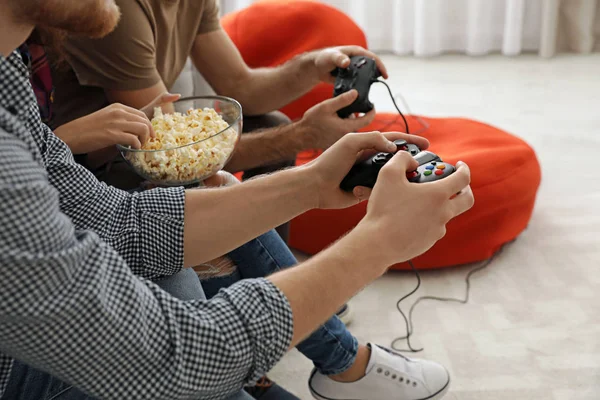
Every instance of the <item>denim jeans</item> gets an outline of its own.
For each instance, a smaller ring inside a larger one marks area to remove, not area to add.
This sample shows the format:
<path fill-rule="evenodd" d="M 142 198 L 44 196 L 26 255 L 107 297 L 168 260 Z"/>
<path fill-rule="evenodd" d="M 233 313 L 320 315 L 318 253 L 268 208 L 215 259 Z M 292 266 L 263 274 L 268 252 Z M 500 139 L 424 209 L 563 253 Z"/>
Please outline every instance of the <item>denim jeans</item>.
<path fill-rule="evenodd" d="M 57 379 L 46 373 L 19 362 L 15 361 L 12 369 L 10 378 L 2 400 L 96 400 L 83 393 L 71 385 Z M 176 274 L 156 282 L 160 287 L 174 296 L 184 300 L 204 299 L 205 296 L 196 273 L 191 269 L 185 269 Z M 226 400 L 252 400 L 252 396 L 241 390 Z"/>
<path fill-rule="evenodd" d="M 294 266 L 297 261 L 287 246 L 276 232 L 272 230 L 232 251 L 227 255 L 237 264 L 237 269 L 233 274 L 223 277 L 210 278 L 202 281 L 202 286 L 207 297 L 210 298 L 218 293 L 219 289 L 229 286 L 240 280 L 268 276 L 280 270 Z M 322 373 L 328 375 L 336 374 L 345 371 L 353 364 L 357 353 L 358 343 L 338 317 L 333 316 L 296 347 L 298 350 L 314 363 L 315 367 Z"/>

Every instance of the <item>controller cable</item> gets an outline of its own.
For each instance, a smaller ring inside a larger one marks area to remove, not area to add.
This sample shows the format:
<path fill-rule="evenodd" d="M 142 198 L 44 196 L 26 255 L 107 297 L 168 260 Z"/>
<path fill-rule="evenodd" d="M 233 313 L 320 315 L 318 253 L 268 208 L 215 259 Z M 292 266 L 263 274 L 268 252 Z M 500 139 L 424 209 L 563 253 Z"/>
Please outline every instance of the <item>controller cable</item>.
<path fill-rule="evenodd" d="M 394 106 L 403 120 L 405 127 L 405 133 L 410 134 L 409 126 L 407 120 L 404 115 L 401 111 L 397 104 L 394 96 L 389 86 L 385 81 L 381 80 L 374 80 L 374 83 L 382 83 L 387 89 Z"/>
<path fill-rule="evenodd" d="M 384 84 L 387 88 L 390 95 L 393 103 L 396 109 L 402 118 L 406 129 L 406 133 L 410 135 L 410 129 L 407 120 L 404 115 L 400 110 L 395 100 L 401 101 L 404 108 L 407 112 L 407 115 L 411 115 L 412 113 L 406 101 L 403 96 L 399 93 L 393 95 L 390 88 L 386 82 L 381 80 L 375 80 L 372 82 L 378 82 Z M 428 123 L 419 116 L 413 117 L 418 121 L 421 126 L 421 129 L 412 133 L 418 135 L 428 130 L 430 126 Z M 321 150 L 314 149 L 306 155 L 300 156 L 298 158 L 307 161 L 311 160 L 315 157 L 321 154 Z M 388 128 L 394 124 L 398 121 L 398 117 L 390 121 L 387 121 L 384 126 L 376 129 L 378 131 L 385 132 L 387 128 Z"/>
<path fill-rule="evenodd" d="M 422 282 L 420 274 L 411 259 L 407 262 L 416 276 L 417 282 L 415 288 L 397 301 L 396 306 L 404 320 L 406 328 L 406 334 L 393 340 L 391 344 L 392 349 L 401 352 L 406 352 L 417 353 L 423 351 L 424 348 L 415 349 L 411 343 L 411 338 L 414 334 L 413 313 L 417 305 L 422 301 L 429 300 L 444 302 L 452 302 L 462 304 L 467 304 L 470 296 L 471 280 L 472 275 L 488 267 L 502 250 L 502 247 L 498 252 L 478 266 L 469 271 L 465 278 L 466 287 L 464 299 L 454 298 L 447 298 L 435 296 L 421 296 L 410 306 L 408 318 L 400 306 L 403 301 L 410 297 L 418 291 Z M 398 93 L 395 97 L 386 81 L 379 80 L 374 81 L 385 85 L 396 109 L 400 115 L 406 128 L 406 133 L 410 134 L 409 127 L 406 118 L 400 110 L 396 102 L 396 98 L 400 97 L 405 108 L 410 115 L 410 110 L 404 98 Z M 425 131 L 429 128 L 429 124 L 420 117 L 416 118 L 424 128 L 414 134 L 418 134 Z M 406 339 L 407 348 L 398 348 L 397 343 Z M 379 130 L 382 131 L 396 122 L 398 117 Z"/>
<path fill-rule="evenodd" d="M 435 296 L 421 296 L 410 306 L 408 318 L 400 306 L 401 302 L 408 298 L 418 291 L 421 286 L 421 276 L 411 260 L 407 261 L 417 279 L 417 283 L 414 289 L 405 295 L 397 301 L 396 306 L 404 320 L 406 328 L 406 335 L 397 338 L 392 341 L 391 348 L 397 351 L 416 353 L 424 350 L 424 348 L 415 349 L 412 345 L 410 340 L 414 333 L 414 327 L 412 319 L 415 308 L 421 301 L 430 300 L 445 302 L 452 302 L 462 304 L 467 304 L 470 296 L 471 283 L 470 278 L 476 273 L 488 267 L 502 250 L 502 247 L 498 252 L 478 266 L 469 271 L 465 278 L 466 287 L 464 299 L 454 298 L 447 298 Z M 410 112 L 405 100 L 400 94 L 394 96 L 388 84 L 382 80 L 374 80 L 373 83 L 381 83 L 386 87 L 394 106 L 398 112 L 404 123 L 406 133 L 410 135 L 410 129 L 406 118 L 400 109 L 396 101 L 396 97 L 400 97 L 406 109 Z M 414 133 L 418 134 L 425 131 L 429 128 L 429 124 L 420 117 L 416 117 L 423 127 L 420 131 Z M 405 339 L 408 347 L 404 349 L 397 347 L 397 343 Z M 397 121 L 397 118 L 378 130 L 383 131 Z"/>
<path fill-rule="evenodd" d="M 421 285 L 421 276 L 411 260 L 407 262 L 417 278 L 417 283 L 415 288 L 397 301 L 396 306 L 405 321 L 406 331 L 406 335 L 397 338 L 392 341 L 391 348 L 397 351 L 402 352 L 418 353 L 424 350 L 424 348 L 415 349 L 412 345 L 410 339 L 414 334 L 414 327 L 412 319 L 415 307 L 422 301 L 427 300 L 431 300 L 443 302 L 453 302 L 461 304 L 467 304 L 469 300 L 471 284 L 470 280 L 472 275 L 488 267 L 493 261 L 502 251 L 503 247 L 491 257 L 480 265 L 474 268 L 467 274 L 465 279 L 466 287 L 464 299 L 454 298 L 448 298 L 433 296 L 421 296 L 410 306 L 408 318 L 400 307 L 400 303 L 418 291 Z M 408 348 L 398 348 L 397 343 L 405 339 Z"/>
<path fill-rule="evenodd" d="M 373 80 L 374 83 L 378 82 L 384 84 L 386 87 L 394 105 L 399 114 L 402 118 L 406 129 L 406 133 L 411 134 L 407 120 L 404 115 L 400 110 L 396 101 L 401 101 L 403 106 L 406 111 L 406 115 L 413 115 L 406 101 L 403 96 L 399 93 L 393 95 L 390 88 L 386 82 L 381 80 Z M 422 128 L 417 131 L 411 133 L 418 135 L 428 130 L 430 126 L 422 117 L 417 115 L 412 117 L 417 120 Z M 376 130 L 380 131 L 384 131 L 399 120 L 395 118 L 382 127 Z"/>

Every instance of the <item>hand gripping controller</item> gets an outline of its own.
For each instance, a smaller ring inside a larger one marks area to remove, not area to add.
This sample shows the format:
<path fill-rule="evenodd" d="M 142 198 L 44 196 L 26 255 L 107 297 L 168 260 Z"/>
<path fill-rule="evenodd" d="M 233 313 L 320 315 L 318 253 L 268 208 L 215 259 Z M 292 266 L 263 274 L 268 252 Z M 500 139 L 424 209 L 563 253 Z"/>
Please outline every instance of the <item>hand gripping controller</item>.
<path fill-rule="evenodd" d="M 436 181 L 444 178 L 452 174 L 456 169 L 453 165 L 443 162 L 440 157 L 433 153 L 428 151 L 421 151 L 415 144 L 409 144 L 403 140 L 398 140 L 394 142 L 397 147 L 397 151 L 408 151 L 419 163 L 417 170 L 407 173 L 407 178 L 410 182 L 417 183 L 422 183 Z M 350 193 L 357 186 L 374 187 L 380 169 L 393 157 L 394 153 L 385 153 L 381 152 L 357 164 L 355 164 L 340 184 L 341 189 Z"/>
<path fill-rule="evenodd" d="M 350 58 L 351 62 L 347 68 L 336 68 L 331 74 L 336 77 L 333 96 L 336 97 L 355 88 L 358 92 L 358 97 L 352 104 L 338 111 L 339 118 L 346 118 L 355 113 L 366 113 L 372 110 L 374 106 L 369 100 L 369 93 L 371 84 L 377 81 L 381 74 L 374 60 L 363 56 L 354 56 Z"/>

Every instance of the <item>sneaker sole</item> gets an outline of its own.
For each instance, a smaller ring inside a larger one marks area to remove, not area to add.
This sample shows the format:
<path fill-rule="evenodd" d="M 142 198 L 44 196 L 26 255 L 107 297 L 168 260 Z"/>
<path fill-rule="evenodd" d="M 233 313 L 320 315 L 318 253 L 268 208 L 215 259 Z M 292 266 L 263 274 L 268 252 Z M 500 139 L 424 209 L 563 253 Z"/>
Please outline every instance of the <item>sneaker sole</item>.
<path fill-rule="evenodd" d="M 434 394 L 428 397 L 419 399 L 413 399 L 416 400 L 439 400 L 443 398 L 449 389 L 450 385 L 450 376 L 445 386 L 441 390 Z M 314 391 L 310 382 L 315 372 L 314 370 L 309 380 L 309 389 L 314 399 L 319 400 L 364 400 L 362 399 L 353 399 L 331 398 L 320 395 Z"/>

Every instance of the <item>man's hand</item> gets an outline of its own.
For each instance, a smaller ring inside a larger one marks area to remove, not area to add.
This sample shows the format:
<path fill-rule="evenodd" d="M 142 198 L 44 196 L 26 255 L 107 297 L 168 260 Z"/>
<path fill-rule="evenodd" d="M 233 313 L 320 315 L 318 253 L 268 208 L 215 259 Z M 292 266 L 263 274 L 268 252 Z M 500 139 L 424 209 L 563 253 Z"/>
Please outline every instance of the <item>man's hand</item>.
<path fill-rule="evenodd" d="M 341 46 L 326 49 L 314 52 L 314 64 L 320 81 L 331 83 L 335 83 L 335 78 L 330 74 L 336 67 L 347 68 L 350 63 L 350 57 L 361 55 L 374 59 L 384 79 L 388 78 L 387 70 L 381 59 L 371 52 L 359 46 Z"/>
<path fill-rule="evenodd" d="M 420 149 L 427 149 L 430 143 L 424 138 L 418 136 L 395 132 L 388 132 L 384 134 L 377 132 L 369 133 L 350 133 L 340 140 L 321 155 L 306 166 L 317 181 L 317 208 L 323 209 L 348 207 L 368 198 L 370 191 L 367 187 L 356 187 L 353 193 L 348 193 L 341 190 L 339 185 L 356 161 L 372 155 L 373 151 L 390 152 L 396 152 L 396 146 L 393 141 L 403 139 L 410 143 L 416 144 Z M 413 159 L 414 169 L 419 165 Z"/>
<path fill-rule="evenodd" d="M 426 183 L 410 183 L 406 178 L 406 173 L 415 169 L 416 163 L 408 153 L 401 151 L 392 158 L 381 170 L 367 206 L 367 214 L 356 229 L 371 241 L 368 245 L 379 254 L 388 266 L 398 262 L 404 262 L 425 252 L 446 234 L 446 224 L 452 219 L 470 209 L 475 202 L 470 185 L 470 171 L 466 164 L 459 162 L 455 173 L 442 180 Z"/>
<path fill-rule="evenodd" d="M 373 120 L 376 113 L 374 109 L 360 117 L 343 119 L 337 115 L 337 111 L 351 104 L 356 100 L 358 93 L 355 89 L 341 95 L 318 104 L 307 110 L 302 119 L 299 123 L 302 127 L 301 131 L 304 132 L 304 142 L 307 147 L 320 149 L 324 150 L 328 148 L 349 132 L 356 132 L 360 129 L 370 124 Z"/>
<path fill-rule="evenodd" d="M 180 94 L 172 94 L 168 92 L 164 92 L 158 96 L 148 104 L 140 109 L 149 119 L 153 118 L 154 114 L 154 108 L 159 107 L 163 108 L 163 112 L 172 113 L 174 110 L 171 104 L 172 103 L 178 100 L 181 96 Z"/>

